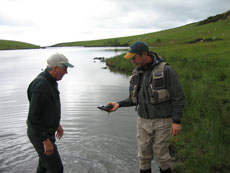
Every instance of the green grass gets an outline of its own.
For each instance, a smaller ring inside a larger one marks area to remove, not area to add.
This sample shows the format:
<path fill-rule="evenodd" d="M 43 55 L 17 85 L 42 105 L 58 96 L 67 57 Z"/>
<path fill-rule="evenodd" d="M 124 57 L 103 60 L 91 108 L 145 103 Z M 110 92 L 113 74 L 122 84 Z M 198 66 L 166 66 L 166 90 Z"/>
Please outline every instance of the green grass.
<path fill-rule="evenodd" d="M 177 46 L 172 49 L 164 49 L 162 53 L 177 72 L 183 87 L 186 98 L 186 104 L 184 112 L 183 122 L 182 126 L 183 130 L 180 136 L 177 137 L 172 140 L 172 144 L 177 149 L 176 157 L 183 161 L 181 165 L 177 168 L 178 172 L 226 172 L 230 171 L 230 148 L 229 150 L 230 142 L 230 92 L 229 88 L 230 80 L 229 76 L 230 72 L 229 66 L 230 62 L 229 56 L 230 54 L 230 48 L 228 48 L 230 41 L 222 41 L 214 43 L 201 43 L 183 46 Z"/>
<path fill-rule="evenodd" d="M 27 49 L 40 48 L 40 46 L 35 45 L 27 43 L 16 41 L 4 40 L 0 40 L 0 50 L 6 50 L 21 49 Z"/>

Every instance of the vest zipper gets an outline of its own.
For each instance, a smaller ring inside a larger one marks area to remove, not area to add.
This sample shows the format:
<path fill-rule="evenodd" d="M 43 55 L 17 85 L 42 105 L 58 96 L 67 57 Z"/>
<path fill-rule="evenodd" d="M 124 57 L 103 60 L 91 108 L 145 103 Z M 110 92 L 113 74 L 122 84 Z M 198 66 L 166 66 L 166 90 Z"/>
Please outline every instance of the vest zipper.
<path fill-rule="evenodd" d="M 146 75 L 143 75 L 143 77 L 144 77 L 142 82 L 144 82 L 144 86 L 142 87 L 144 87 L 143 92 L 143 97 L 145 101 L 146 99 L 146 93 L 145 95 L 146 87 L 146 80 L 145 82 L 146 78 Z M 149 119 L 150 118 L 149 113 L 146 102 L 144 105 L 146 113 L 147 113 L 147 119 Z"/>

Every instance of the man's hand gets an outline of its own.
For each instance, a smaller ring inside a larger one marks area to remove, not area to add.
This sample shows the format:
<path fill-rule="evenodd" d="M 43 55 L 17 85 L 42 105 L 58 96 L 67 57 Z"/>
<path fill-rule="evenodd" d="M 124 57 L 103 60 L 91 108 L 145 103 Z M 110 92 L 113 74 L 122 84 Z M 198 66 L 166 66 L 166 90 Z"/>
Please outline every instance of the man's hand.
<path fill-rule="evenodd" d="M 54 147 L 52 143 L 49 139 L 48 137 L 44 142 L 43 140 L 44 149 L 44 153 L 47 157 L 48 156 L 52 155 L 54 151 Z"/>
<path fill-rule="evenodd" d="M 107 104 L 111 104 L 113 106 L 112 109 L 109 110 L 109 112 L 111 112 L 115 111 L 119 108 L 119 104 L 116 102 L 110 102 Z"/>
<path fill-rule="evenodd" d="M 64 131 L 61 125 L 59 124 L 56 134 L 56 137 L 59 139 L 61 139 L 64 133 Z"/>
<path fill-rule="evenodd" d="M 170 131 L 171 135 L 174 136 L 178 135 L 180 133 L 181 129 L 181 124 L 172 123 L 172 125 Z"/>

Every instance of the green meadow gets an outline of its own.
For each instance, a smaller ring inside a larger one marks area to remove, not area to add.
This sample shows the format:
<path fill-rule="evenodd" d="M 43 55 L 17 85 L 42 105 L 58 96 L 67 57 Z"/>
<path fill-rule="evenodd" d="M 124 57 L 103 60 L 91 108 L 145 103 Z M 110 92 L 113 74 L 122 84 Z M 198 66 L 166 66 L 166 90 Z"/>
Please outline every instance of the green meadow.
<path fill-rule="evenodd" d="M 180 135 L 172 138 L 170 145 L 170 150 L 175 160 L 173 165 L 175 172 L 186 173 L 225 173 L 230 172 L 230 79 L 230 11 L 225 13 L 210 17 L 205 20 L 176 28 L 157 32 L 133 36 L 107 39 L 77 42 L 61 43 L 54 45 L 54 47 L 65 46 L 127 46 L 136 41 L 140 40 L 145 42 L 150 46 L 152 51 L 154 51 L 161 56 L 176 70 L 184 90 L 186 101 L 182 123 L 182 131 Z M 106 63 L 111 68 L 109 70 L 130 75 L 134 67 L 130 60 L 123 59 L 123 54 L 118 56 L 106 59 Z M 0 39 L 0 49 L 2 49 L 2 42 Z M 11 47 L 9 42 L 8 48 Z"/>

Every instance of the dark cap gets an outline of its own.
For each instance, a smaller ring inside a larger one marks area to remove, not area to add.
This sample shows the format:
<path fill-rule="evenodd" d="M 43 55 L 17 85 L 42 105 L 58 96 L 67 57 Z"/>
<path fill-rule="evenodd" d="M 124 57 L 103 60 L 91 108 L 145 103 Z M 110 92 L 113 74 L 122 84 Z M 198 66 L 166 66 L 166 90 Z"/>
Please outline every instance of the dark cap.
<path fill-rule="evenodd" d="M 129 53 L 127 53 L 124 57 L 124 58 L 129 59 L 133 58 L 135 55 L 141 53 L 150 51 L 149 50 L 148 45 L 145 43 L 141 41 L 136 41 L 138 42 L 134 42 L 130 47 Z"/>

